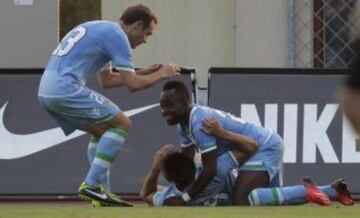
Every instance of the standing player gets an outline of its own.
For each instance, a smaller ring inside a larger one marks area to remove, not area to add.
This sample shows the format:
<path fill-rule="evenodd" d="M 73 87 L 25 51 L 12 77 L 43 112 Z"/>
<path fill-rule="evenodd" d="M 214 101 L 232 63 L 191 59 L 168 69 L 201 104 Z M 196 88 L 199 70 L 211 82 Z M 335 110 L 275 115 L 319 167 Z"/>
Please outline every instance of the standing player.
<path fill-rule="evenodd" d="M 350 121 L 358 135 L 360 135 L 360 39 L 355 40 L 351 47 L 354 53 L 354 57 L 353 61 L 351 65 L 350 74 L 346 82 L 345 87 L 341 93 L 340 102 L 346 115 L 347 115 Z"/>
<path fill-rule="evenodd" d="M 203 169 L 199 176 L 196 180 L 181 197 L 174 197 L 170 200 L 177 205 L 184 205 L 204 190 L 216 174 L 219 174 L 216 167 L 217 159 L 221 155 L 242 143 L 231 143 L 234 139 L 244 137 L 248 140 L 254 141 L 258 146 L 256 153 L 242 166 L 238 177 L 240 182 L 235 186 L 239 189 L 233 203 L 246 205 L 249 204 L 247 197 L 252 190 L 259 187 L 278 186 L 282 186 L 282 172 L 283 142 L 280 136 L 271 130 L 247 122 L 230 114 L 212 108 L 196 105 L 192 105 L 189 92 L 183 83 L 175 81 L 169 81 L 164 86 L 160 98 L 161 113 L 169 125 L 173 125 L 177 124 L 182 146 L 182 151 L 192 159 L 196 149 L 200 149 Z M 203 128 L 203 122 L 210 118 L 214 118 L 218 119 L 224 128 L 230 131 L 222 137 L 215 137 L 206 133 Z M 228 166 L 222 174 L 228 174 L 232 168 Z"/>
<path fill-rule="evenodd" d="M 109 192 L 102 184 L 106 185 L 108 172 L 120 149 L 131 129 L 131 121 L 117 106 L 104 96 L 88 88 L 86 84 L 90 76 L 98 73 L 98 81 L 102 88 L 107 88 L 124 86 L 131 92 L 147 88 L 164 79 L 177 75 L 180 67 L 172 64 L 155 65 L 143 70 L 135 71 L 131 59 L 131 50 L 146 42 L 148 38 L 156 29 L 158 21 L 156 16 L 152 10 L 146 6 L 139 4 L 126 9 L 118 22 L 104 21 L 92 21 L 81 24 L 69 32 L 62 40 L 52 54 L 41 80 L 38 94 L 40 103 L 47 111 L 60 125 L 66 135 L 77 129 L 83 130 L 92 135 L 92 139 L 89 148 L 89 157 L 91 165 L 86 177 L 79 189 L 79 194 L 82 198 L 105 205 L 129 205 Z M 111 67 L 114 67 L 118 72 L 113 72 Z"/>

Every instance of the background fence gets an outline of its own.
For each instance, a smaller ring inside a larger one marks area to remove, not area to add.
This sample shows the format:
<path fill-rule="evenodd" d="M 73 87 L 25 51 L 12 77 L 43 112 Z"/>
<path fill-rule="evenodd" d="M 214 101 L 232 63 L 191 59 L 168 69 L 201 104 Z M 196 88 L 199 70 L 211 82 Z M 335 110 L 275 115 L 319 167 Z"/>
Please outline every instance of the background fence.
<path fill-rule="evenodd" d="M 289 15 L 288 20 L 289 24 L 288 31 L 289 39 L 288 43 L 289 51 L 289 57 L 288 62 L 290 67 L 323 68 L 347 68 L 352 59 L 353 53 L 349 46 L 353 37 L 359 34 L 359 18 L 358 14 L 359 4 L 359 0 L 288 0 L 288 9 Z"/>

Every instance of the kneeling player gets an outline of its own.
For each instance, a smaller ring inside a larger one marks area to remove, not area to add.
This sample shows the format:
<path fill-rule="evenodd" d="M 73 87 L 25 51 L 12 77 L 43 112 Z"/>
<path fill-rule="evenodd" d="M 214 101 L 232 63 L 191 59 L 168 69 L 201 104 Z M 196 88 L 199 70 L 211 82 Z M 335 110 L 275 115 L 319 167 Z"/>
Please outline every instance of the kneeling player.
<path fill-rule="evenodd" d="M 142 187 L 141 194 L 142 199 L 150 205 L 159 206 L 173 206 L 177 204 L 172 202 L 172 198 L 182 196 L 195 180 L 201 171 L 201 167 L 196 168 L 194 162 L 190 158 L 183 154 L 178 152 L 172 152 L 173 145 L 166 145 L 155 154 L 154 161 Z M 330 199 L 338 201 L 345 205 L 353 205 L 353 201 L 348 190 L 344 179 L 339 179 L 329 185 L 316 187 L 310 179 L 304 179 L 301 185 L 289 186 L 290 187 L 258 188 L 253 190 L 248 197 L 251 206 L 280 205 L 294 205 L 303 204 L 309 202 L 316 203 L 320 205 L 331 205 Z M 225 179 L 223 175 L 216 175 L 203 192 L 196 198 L 190 200 L 187 205 L 208 206 L 217 206 L 232 205 L 231 196 L 238 194 L 234 190 L 238 176 L 238 169 L 234 169 Z M 164 176 L 171 184 L 160 191 L 157 190 L 158 177 L 162 170 Z M 224 155 L 219 157 L 217 164 L 220 166 L 227 161 L 228 156 Z M 244 161 L 244 156 L 241 152 L 233 152 L 239 161 Z"/>

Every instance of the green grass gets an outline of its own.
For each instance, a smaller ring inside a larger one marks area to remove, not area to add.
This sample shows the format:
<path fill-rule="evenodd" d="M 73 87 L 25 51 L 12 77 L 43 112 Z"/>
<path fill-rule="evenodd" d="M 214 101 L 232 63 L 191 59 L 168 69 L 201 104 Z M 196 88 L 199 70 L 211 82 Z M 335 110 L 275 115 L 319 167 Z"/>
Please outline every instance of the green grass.
<path fill-rule="evenodd" d="M 124 217 L 129 218 L 160 218 L 164 217 L 175 218 L 197 218 L 204 217 L 208 218 L 212 217 L 225 218 L 258 218 L 262 217 L 271 218 L 323 218 L 332 218 L 359 217 L 360 213 L 360 204 L 350 207 L 346 207 L 338 205 L 334 205 L 329 207 L 322 207 L 313 205 L 297 206 L 269 207 L 219 207 L 215 208 L 205 207 L 190 207 L 186 208 L 182 207 L 174 208 L 150 208 L 143 206 L 138 206 L 134 208 L 95 208 L 85 205 L 75 205 L 53 204 L 49 205 L 43 204 L 4 204 L 0 206 L 0 218 L 120 218 Z"/>

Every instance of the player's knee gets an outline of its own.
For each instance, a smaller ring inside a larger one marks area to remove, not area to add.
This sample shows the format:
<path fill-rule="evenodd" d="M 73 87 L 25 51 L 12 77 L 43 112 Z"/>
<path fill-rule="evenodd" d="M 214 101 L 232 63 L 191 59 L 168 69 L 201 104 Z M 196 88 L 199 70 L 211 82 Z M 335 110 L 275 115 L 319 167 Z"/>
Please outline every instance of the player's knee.
<path fill-rule="evenodd" d="M 116 127 L 121 129 L 129 134 L 131 132 L 132 128 L 132 123 L 130 119 L 126 117 L 127 118 L 123 118 L 121 121 L 121 122 L 118 123 Z"/>
<path fill-rule="evenodd" d="M 233 205 L 249 205 L 248 194 L 242 193 L 237 193 L 233 195 L 233 197 L 232 201 Z"/>
<path fill-rule="evenodd" d="M 249 202 L 248 197 L 250 193 L 252 190 L 246 187 L 244 188 L 236 188 L 234 191 L 232 198 L 232 203 L 235 205 L 249 205 Z"/>

